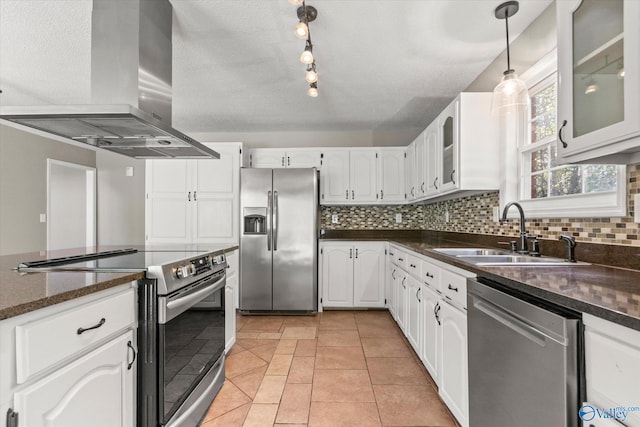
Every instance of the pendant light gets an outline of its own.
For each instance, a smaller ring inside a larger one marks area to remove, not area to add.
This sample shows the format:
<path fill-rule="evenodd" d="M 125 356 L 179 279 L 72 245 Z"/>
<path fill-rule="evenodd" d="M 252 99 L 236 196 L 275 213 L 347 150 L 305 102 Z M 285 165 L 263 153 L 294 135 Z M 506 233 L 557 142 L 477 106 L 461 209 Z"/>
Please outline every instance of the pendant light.
<path fill-rule="evenodd" d="M 527 86 L 517 75 L 510 65 L 509 35 L 508 18 L 516 14 L 519 9 L 519 1 L 508 1 L 499 5 L 495 10 L 495 17 L 498 19 L 504 19 L 506 24 L 507 60 L 507 69 L 503 74 L 502 80 L 496 87 L 493 92 L 492 111 L 499 114 L 507 113 L 511 111 L 522 111 L 528 107 L 530 101 Z"/>
<path fill-rule="evenodd" d="M 313 82 L 315 83 L 311 83 L 308 90 L 307 95 L 314 98 L 318 96 L 318 94 L 317 83 Z"/>
<path fill-rule="evenodd" d="M 314 62 L 307 67 L 307 72 L 305 78 L 308 83 L 313 83 L 317 81 L 318 80 L 318 76 L 316 70 L 315 62 Z"/>

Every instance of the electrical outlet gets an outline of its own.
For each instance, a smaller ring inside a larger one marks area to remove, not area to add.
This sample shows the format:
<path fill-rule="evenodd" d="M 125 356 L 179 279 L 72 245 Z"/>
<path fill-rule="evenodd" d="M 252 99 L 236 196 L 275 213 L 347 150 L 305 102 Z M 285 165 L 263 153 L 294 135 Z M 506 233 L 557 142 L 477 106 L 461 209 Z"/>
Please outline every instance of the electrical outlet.
<path fill-rule="evenodd" d="M 493 221 L 495 222 L 499 222 L 499 207 L 493 207 Z"/>
<path fill-rule="evenodd" d="M 634 220 L 636 223 L 640 223 L 640 194 L 635 194 L 634 197 Z"/>
<path fill-rule="evenodd" d="M 45 213 L 42 213 L 39 215 L 39 219 L 40 223 L 46 223 L 46 215 Z"/>
<path fill-rule="evenodd" d="M 338 224 L 338 215 L 336 214 L 332 214 L 331 219 L 332 224 Z"/>
<path fill-rule="evenodd" d="M 402 222 L 402 213 L 397 213 L 395 218 L 396 222 L 396 223 L 401 224 Z"/>
<path fill-rule="evenodd" d="M 450 219 L 449 211 L 447 210 L 445 210 L 445 216 L 444 214 L 445 223 L 448 223 Z"/>

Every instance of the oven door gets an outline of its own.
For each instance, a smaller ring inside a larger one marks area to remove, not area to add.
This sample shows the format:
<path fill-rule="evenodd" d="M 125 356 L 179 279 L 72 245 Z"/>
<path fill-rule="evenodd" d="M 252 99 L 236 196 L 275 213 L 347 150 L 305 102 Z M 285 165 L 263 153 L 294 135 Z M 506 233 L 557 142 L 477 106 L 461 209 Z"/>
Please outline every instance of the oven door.
<path fill-rule="evenodd" d="M 226 280 L 225 270 L 215 274 L 171 295 L 158 297 L 158 417 L 161 425 L 182 426 L 197 423 L 205 413 L 219 388 L 211 386 L 213 377 L 224 380 L 225 321 L 223 303 L 220 310 L 203 310 L 195 308 L 202 300 L 218 292 L 223 300 Z"/>

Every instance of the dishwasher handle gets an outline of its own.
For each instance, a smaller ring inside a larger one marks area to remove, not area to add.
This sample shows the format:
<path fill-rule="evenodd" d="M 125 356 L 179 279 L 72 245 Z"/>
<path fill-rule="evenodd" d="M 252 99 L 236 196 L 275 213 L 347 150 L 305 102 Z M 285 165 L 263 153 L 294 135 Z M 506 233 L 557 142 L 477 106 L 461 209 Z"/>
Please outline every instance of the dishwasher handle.
<path fill-rule="evenodd" d="M 538 330 L 519 319 L 497 306 L 476 296 L 472 296 L 474 308 L 490 317 L 521 335 L 541 346 L 545 346 L 547 336 Z"/>

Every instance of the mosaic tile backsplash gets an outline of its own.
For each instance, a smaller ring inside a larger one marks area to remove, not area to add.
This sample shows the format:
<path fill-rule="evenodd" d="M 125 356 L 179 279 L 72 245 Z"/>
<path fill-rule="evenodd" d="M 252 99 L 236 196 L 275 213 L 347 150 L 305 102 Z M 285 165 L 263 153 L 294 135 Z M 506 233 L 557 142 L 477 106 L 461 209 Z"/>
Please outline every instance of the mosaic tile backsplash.
<path fill-rule="evenodd" d="M 519 236 L 519 223 L 514 220 L 502 225 L 492 220 L 493 207 L 499 206 L 499 193 L 494 191 L 486 193 L 423 205 L 385 206 L 323 206 L 321 213 L 321 228 L 341 230 L 348 229 L 414 229 L 511 236 Z M 633 215 L 635 209 L 633 196 L 640 193 L 640 163 L 627 168 L 628 215 L 623 217 L 609 218 L 534 218 L 527 221 L 527 231 L 543 239 L 556 239 L 559 234 L 572 234 L 577 241 L 619 245 L 640 246 L 640 225 L 634 222 Z M 338 214 L 338 224 L 331 224 L 331 214 Z M 402 223 L 396 223 L 396 213 L 402 213 Z M 450 222 L 445 222 L 445 214 L 448 210 Z"/>

